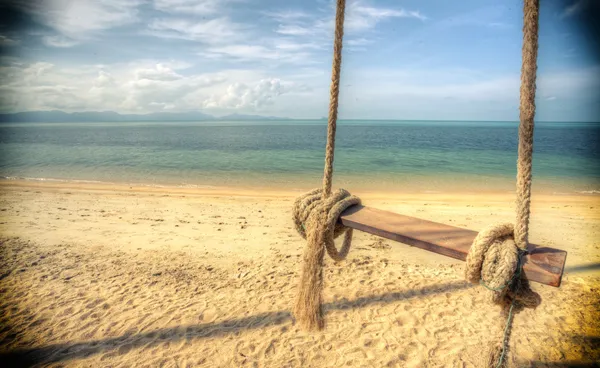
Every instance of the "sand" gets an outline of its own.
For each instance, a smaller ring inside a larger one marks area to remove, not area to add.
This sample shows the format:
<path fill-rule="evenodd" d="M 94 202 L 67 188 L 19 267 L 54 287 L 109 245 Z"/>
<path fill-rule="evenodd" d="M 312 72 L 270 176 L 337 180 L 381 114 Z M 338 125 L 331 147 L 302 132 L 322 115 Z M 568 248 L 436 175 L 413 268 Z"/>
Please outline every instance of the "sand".
<path fill-rule="evenodd" d="M 227 188 L 157 188 L 104 185 L 0 181 L 0 315 L 0 365 L 19 365 L 103 367 L 159 366 L 172 367 L 443 367 L 476 367 L 500 319 L 499 309 L 487 303 L 482 289 L 464 282 L 462 262 L 358 232 L 347 261 L 336 263 L 326 260 L 324 297 L 327 325 L 323 332 L 307 333 L 299 330 L 289 312 L 294 300 L 304 241 L 293 231 L 291 204 L 298 191 Z M 543 299 L 542 306 L 516 315 L 510 347 L 510 356 L 518 366 L 593 366 L 600 358 L 600 195 L 534 195 L 531 242 L 568 250 L 567 269 L 560 289 L 533 283 Z M 434 193 L 358 192 L 366 205 L 476 230 L 490 223 L 513 220 L 513 193 Z"/>

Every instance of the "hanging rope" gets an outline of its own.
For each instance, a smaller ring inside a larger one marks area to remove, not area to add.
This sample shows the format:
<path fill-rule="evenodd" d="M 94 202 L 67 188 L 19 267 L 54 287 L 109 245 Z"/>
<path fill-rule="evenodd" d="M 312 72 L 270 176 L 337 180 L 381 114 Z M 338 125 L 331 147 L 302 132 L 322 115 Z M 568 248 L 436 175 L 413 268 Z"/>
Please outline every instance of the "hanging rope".
<path fill-rule="evenodd" d="M 338 111 L 338 103 L 340 76 L 342 57 L 343 33 L 345 10 L 345 0 L 337 0 L 336 14 L 332 71 L 332 80 L 330 88 L 330 100 L 328 122 L 328 129 L 325 161 L 323 183 L 323 198 L 327 197 L 331 194 L 335 145 L 336 127 Z"/>
<path fill-rule="evenodd" d="M 336 191 L 326 199 L 322 198 L 322 189 L 316 189 L 296 199 L 293 211 L 294 222 L 297 230 L 307 242 L 303 258 L 303 267 L 296 302 L 294 308 L 294 316 L 303 329 L 312 330 L 324 328 L 324 322 L 322 308 L 321 292 L 323 284 L 322 275 L 323 260 L 325 249 L 334 261 L 340 261 L 346 258 L 351 245 L 353 229 L 342 226 L 338 221 L 339 216 L 344 210 L 353 205 L 360 204 L 360 198 L 351 195 L 346 190 L 340 189 Z M 344 239 L 342 247 L 339 252 L 335 247 L 333 240 L 344 233 Z"/>
<path fill-rule="evenodd" d="M 473 283 L 478 283 L 490 290 L 490 298 L 492 302 L 501 306 L 504 319 L 499 319 L 498 338 L 491 348 L 487 357 L 486 367 L 499 367 L 507 365 L 506 353 L 507 354 L 513 315 L 524 308 L 535 308 L 541 303 L 541 297 L 531 289 L 528 281 L 522 273 L 522 257 L 527 254 L 531 193 L 531 181 L 535 103 L 538 38 L 539 0 L 524 0 L 523 10 L 524 14 L 520 102 L 520 115 L 517 175 L 516 225 L 502 224 L 491 226 L 481 231 L 475 239 L 469 251 L 465 273 L 466 279 Z"/>
<path fill-rule="evenodd" d="M 517 171 L 517 200 L 516 204 L 517 212 L 515 232 L 515 240 L 520 249 L 526 249 L 528 241 L 528 233 L 530 212 L 533 142 L 537 62 L 539 18 L 539 0 L 524 0 L 524 14 L 522 60 L 520 96 L 520 114 L 519 137 Z"/>
<path fill-rule="evenodd" d="M 360 204 L 360 199 L 341 189 L 332 194 L 332 187 L 333 167 L 340 77 L 345 6 L 345 0 L 337 0 L 332 72 L 332 80 L 330 90 L 330 100 L 325 164 L 322 190 L 316 189 L 296 199 L 293 211 L 294 222 L 297 230 L 307 242 L 303 258 L 303 267 L 296 302 L 294 308 L 294 315 L 298 323 L 305 329 L 309 330 L 320 329 L 324 327 L 321 294 L 323 283 L 322 274 L 324 251 L 326 249 L 331 258 L 337 261 L 344 260 L 350 248 L 353 230 L 338 223 L 339 215 L 351 205 Z M 341 234 L 345 234 L 342 249 L 338 253 L 333 240 Z"/>

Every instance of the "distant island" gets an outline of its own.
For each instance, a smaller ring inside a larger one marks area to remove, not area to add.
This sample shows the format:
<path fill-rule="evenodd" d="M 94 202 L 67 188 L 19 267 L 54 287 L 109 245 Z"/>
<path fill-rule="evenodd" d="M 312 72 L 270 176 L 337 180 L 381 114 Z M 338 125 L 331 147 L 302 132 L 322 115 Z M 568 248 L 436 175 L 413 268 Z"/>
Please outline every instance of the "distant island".
<path fill-rule="evenodd" d="M 270 120 L 293 120 L 288 118 L 269 116 L 234 114 L 218 117 L 197 111 L 176 113 L 161 112 L 145 114 L 122 114 L 112 111 L 101 111 L 77 112 L 69 113 L 57 110 L 51 111 L 33 111 L 3 114 L 0 114 L 0 122 L 119 122 L 178 121 L 224 121 L 228 120 L 243 121 Z"/>

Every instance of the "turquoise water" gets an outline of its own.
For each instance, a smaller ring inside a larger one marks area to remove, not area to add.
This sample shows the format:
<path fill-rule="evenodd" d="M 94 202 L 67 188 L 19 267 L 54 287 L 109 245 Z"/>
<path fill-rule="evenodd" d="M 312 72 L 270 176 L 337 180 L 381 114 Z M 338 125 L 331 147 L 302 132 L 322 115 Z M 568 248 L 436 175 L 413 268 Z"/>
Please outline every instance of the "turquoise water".
<path fill-rule="evenodd" d="M 12 178 L 75 180 L 163 185 L 216 186 L 235 186 L 239 185 L 301 187 L 319 186 L 322 175 L 326 129 L 325 121 L 245 122 L 83 123 L 20 123 L 0 125 L 0 176 Z M 426 191 L 440 191 L 449 187 L 471 189 L 513 189 L 516 172 L 517 123 L 503 122 L 377 121 L 340 121 L 338 128 L 335 163 L 336 185 L 394 189 L 404 186 Z M 593 192 L 600 188 L 600 123 L 537 123 L 534 147 L 534 183 L 560 190 Z"/>

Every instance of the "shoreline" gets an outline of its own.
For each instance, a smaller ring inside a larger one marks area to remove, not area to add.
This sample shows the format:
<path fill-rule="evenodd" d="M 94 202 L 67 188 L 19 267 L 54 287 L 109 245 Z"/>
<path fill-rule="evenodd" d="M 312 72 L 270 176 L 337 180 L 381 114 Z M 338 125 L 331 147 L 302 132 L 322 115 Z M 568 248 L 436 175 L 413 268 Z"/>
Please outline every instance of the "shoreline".
<path fill-rule="evenodd" d="M 128 243 L 124 248 L 130 248 L 143 239 L 142 249 L 149 244 L 160 245 L 166 239 L 180 239 L 176 242 L 169 244 L 169 248 L 189 247 L 187 238 L 208 238 L 210 255 L 220 257 L 221 248 L 214 248 L 212 242 L 217 238 L 219 245 L 238 240 L 255 242 L 274 232 L 290 233 L 291 240 L 297 238 L 291 222 L 291 210 L 294 198 L 312 188 L 301 188 L 214 187 L 188 188 L 164 186 L 156 187 L 109 183 L 51 182 L 0 180 L 0 200 L 6 204 L 0 213 L 0 235 L 5 236 L 24 236 L 32 241 L 47 240 L 57 243 L 74 235 L 86 243 L 91 240 L 104 243 L 104 235 L 87 233 L 91 221 L 96 223 L 105 234 L 111 233 L 113 228 L 136 240 Z M 360 197 L 364 205 L 384 210 L 476 231 L 496 222 L 514 222 L 515 210 L 515 192 L 455 192 L 433 193 L 368 190 L 351 192 Z M 569 251 L 566 266 L 579 267 L 595 260 L 600 261 L 600 252 L 594 235 L 600 230 L 599 222 L 600 194 L 547 194 L 533 193 L 530 243 L 562 249 Z M 402 244 L 385 240 L 394 245 L 390 253 L 395 259 L 414 258 L 416 263 L 463 263 L 452 259 Z M 238 232 L 239 218 L 253 219 L 259 228 L 265 227 L 263 232 L 257 231 L 254 239 L 237 238 L 220 225 L 228 222 L 213 220 L 228 215 L 233 226 L 229 231 Z M 157 240 L 147 230 L 158 230 L 152 222 L 141 226 L 151 218 L 156 218 L 162 224 L 172 223 L 177 229 L 168 229 L 168 235 Z M 357 244 L 376 241 L 377 237 L 359 232 Z M 56 234 L 48 233 L 45 229 L 62 229 Z M 230 248 L 238 249 L 239 244 L 230 244 Z M 202 226 L 184 226 L 191 222 Z M 274 215 L 270 223 L 264 219 Z M 68 213 L 66 224 L 63 210 Z M 240 255 L 234 251 L 231 256 Z"/>
<path fill-rule="evenodd" d="M 275 197 L 295 196 L 321 186 L 321 180 L 314 181 L 314 185 L 296 182 L 296 185 L 260 185 L 248 183 L 244 185 L 179 184 L 164 184 L 129 182 L 112 182 L 89 180 L 67 179 L 33 178 L 0 177 L 0 188 L 13 186 L 34 188 L 39 187 L 59 189 L 73 189 L 97 191 L 124 191 L 180 193 L 203 195 L 219 195 Z M 447 187 L 445 191 L 418 189 L 416 184 L 409 187 L 400 185 L 398 190 L 388 187 L 376 187 L 367 184 L 359 185 L 338 185 L 333 188 L 344 188 L 355 194 L 373 198 L 407 195 L 430 195 L 434 197 L 455 196 L 510 196 L 515 194 L 514 190 L 502 189 L 488 187 L 475 189 L 464 187 L 460 189 L 456 186 Z M 541 187 L 533 183 L 532 196 L 553 197 L 596 197 L 600 198 L 600 190 L 595 189 L 571 191 L 553 189 Z"/>

